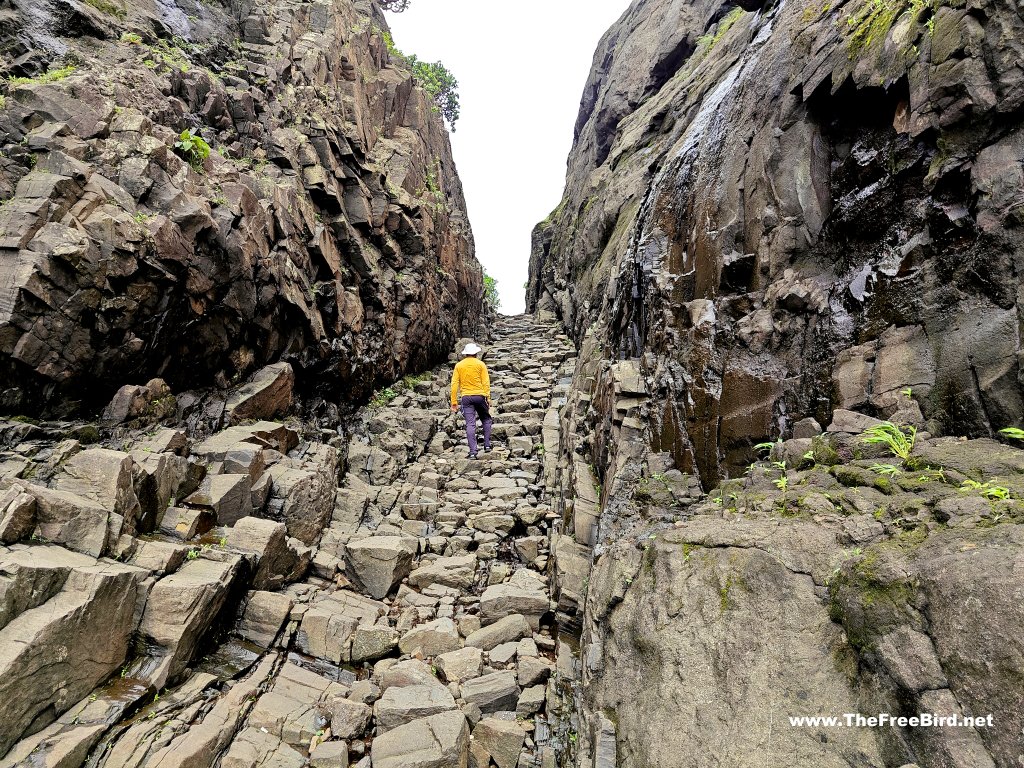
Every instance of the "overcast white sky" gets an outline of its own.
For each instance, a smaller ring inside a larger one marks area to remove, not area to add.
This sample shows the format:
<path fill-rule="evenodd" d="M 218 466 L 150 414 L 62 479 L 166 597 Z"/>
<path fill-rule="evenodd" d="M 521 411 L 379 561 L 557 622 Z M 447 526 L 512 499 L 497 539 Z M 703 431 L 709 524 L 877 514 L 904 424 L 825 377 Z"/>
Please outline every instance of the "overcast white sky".
<path fill-rule="evenodd" d="M 565 164 L 583 89 L 598 40 L 629 5 L 629 0 L 520 0 L 511 4 L 478 0 L 413 0 L 409 10 L 401 14 L 387 14 L 397 48 L 428 61 L 442 61 L 459 81 L 461 115 L 452 138 L 456 163 L 464 188 L 479 259 L 488 273 L 498 280 L 503 313 L 514 314 L 524 311 L 524 284 L 527 279 L 531 229 L 559 203 L 564 184 Z"/>

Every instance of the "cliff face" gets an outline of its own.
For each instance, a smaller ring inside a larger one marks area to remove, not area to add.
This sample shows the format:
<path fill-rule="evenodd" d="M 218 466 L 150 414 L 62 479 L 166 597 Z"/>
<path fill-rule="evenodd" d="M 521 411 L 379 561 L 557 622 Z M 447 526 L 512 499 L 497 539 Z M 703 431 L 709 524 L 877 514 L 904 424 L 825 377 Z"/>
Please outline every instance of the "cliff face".
<path fill-rule="evenodd" d="M 601 41 L 583 98 L 562 204 L 535 232 L 528 298 L 531 307 L 557 312 L 579 342 L 593 322 L 603 357 L 642 359 L 643 373 L 658 394 L 652 440 L 685 471 L 699 473 L 706 487 L 750 461 L 754 443 L 790 435 L 794 424 L 807 416 L 828 425 L 834 408 L 857 409 L 926 426 L 932 432 L 984 436 L 1019 420 L 1021 407 L 1018 277 L 1021 268 L 1022 44 L 1023 21 L 1012 6 L 975 3 L 802 3 L 761 7 L 648 0 L 635 3 Z"/>
<path fill-rule="evenodd" d="M 0 116 L 0 409 L 16 413 L 94 412 L 121 384 L 162 377 L 176 390 L 230 385 L 271 361 L 291 362 L 301 391 L 335 401 L 364 398 L 375 386 L 441 358 L 481 312 L 482 281 L 446 130 L 429 94 L 415 85 L 407 65 L 390 53 L 385 20 L 370 2 L 173 3 L 139 2 L 17 1 L 0 8 L 0 63 L 7 78 Z M 206 158 L 174 146 L 186 129 L 202 137 L 213 149 Z"/>
<path fill-rule="evenodd" d="M 565 404 L 545 423 L 547 480 L 564 522 L 552 545 L 552 581 L 560 628 L 580 639 L 560 646 L 561 764 L 567 766 L 671 768 L 737 765 L 1007 768 L 1022 761 L 1019 606 L 1006 596 L 1022 591 L 1023 454 L 997 431 L 1021 420 L 1020 318 L 1024 25 L 1018 8 L 1006 4 L 878 2 L 747 4 L 636 0 L 600 43 L 583 97 L 562 203 L 534 232 L 527 304 L 543 319 L 559 318 L 579 345 L 579 357 Z M 994 726 L 952 727 L 794 725 L 789 718 L 848 714 L 994 716 Z M 871 441 L 868 429 L 889 435 L 891 448 Z"/>

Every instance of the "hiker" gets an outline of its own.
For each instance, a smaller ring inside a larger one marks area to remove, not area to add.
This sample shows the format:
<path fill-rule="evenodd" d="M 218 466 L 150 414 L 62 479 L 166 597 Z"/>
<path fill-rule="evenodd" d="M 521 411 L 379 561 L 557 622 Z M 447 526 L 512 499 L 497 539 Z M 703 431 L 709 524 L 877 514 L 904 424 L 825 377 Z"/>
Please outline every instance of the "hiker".
<path fill-rule="evenodd" d="M 463 358 L 456 365 L 453 372 L 451 386 L 451 409 L 454 414 L 459 408 L 459 403 L 466 422 L 467 439 L 469 448 L 468 458 L 473 459 L 477 458 L 478 446 L 476 432 L 476 420 L 479 415 L 483 426 L 484 452 L 491 452 L 491 434 L 492 420 L 489 409 L 490 405 L 490 388 L 489 377 L 486 365 L 476 357 L 482 350 L 477 344 L 470 342 L 462 352 Z"/>

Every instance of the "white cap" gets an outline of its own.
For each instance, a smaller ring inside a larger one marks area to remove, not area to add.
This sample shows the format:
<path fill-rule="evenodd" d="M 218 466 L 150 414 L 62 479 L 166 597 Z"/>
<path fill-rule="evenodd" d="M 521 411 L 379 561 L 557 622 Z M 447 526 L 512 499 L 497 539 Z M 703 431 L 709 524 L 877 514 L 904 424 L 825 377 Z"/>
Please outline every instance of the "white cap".
<path fill-rule="evenodd" d="M 472 342 L 467 344 L 462 353 L 465 356 L 470 356 L 475 355 L 481 352 L 483 350 L 476 344 Z"/>

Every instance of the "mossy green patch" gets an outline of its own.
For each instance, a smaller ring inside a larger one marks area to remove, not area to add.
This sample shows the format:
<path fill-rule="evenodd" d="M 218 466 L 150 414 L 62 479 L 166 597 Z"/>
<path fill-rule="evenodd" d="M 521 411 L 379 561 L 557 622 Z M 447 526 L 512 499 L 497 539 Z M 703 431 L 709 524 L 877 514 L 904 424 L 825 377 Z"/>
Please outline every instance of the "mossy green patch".
<path fill-rule="evenodd" d="M 107 15 L 113 16 L 119 19 L 124 19 L 127 15 L 125 9 L 118 5 L 108 0 L 85 0 L 86 4 Z"/>

